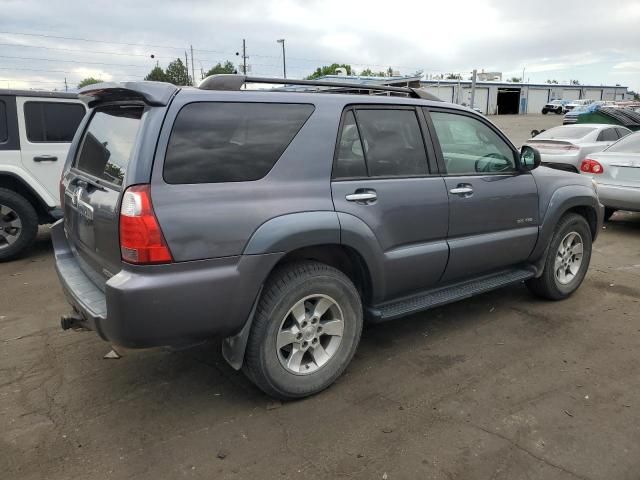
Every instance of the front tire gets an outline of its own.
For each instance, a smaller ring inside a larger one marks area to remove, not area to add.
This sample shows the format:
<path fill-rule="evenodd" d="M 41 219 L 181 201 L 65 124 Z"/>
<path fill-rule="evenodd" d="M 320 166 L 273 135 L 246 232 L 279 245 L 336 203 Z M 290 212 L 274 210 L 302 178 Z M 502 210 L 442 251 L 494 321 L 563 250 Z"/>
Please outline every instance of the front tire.
<path fill-rule="evenodd" d="M 545 115 L 549 112 L 548 111 L 547 109 L 542 109 L 542 114 Z"/>
<path fill-rule="evenodd" d="M 288 264 L 278 268 L 267 281 L 258 305 L 249 337 L 243 369 L 249 378 L 268 395 L 284 399 L 302 398 L 319 392 L 331 385 L 342 373 L 353 357 L 361 336 L 363 321 L 361 300 L 357 290 L 349 278 L 337 269 L 318 262 L 304 261 Z"/>
<path fill-rule="evenodd" d="M 34 208 L 30 202 L 16 192 L 8 189 L 0 188 L 0 262 L 11 260 L 17 257 L 27 249 L 32 244 L 36 237 L 38 229 L 38 216 Z"/>
<path fill-rule="evenodd" d="M 552 300 L 560 300 L 568 297 L 578 289 L 585 277 L 590 261 L 592 249 L 592 240 L 590 227 L 583 216 L 571 213 L 562 217 L 558 224 L 551 240 L 542 275 L 538 278 L 527 280 L 527 286 L 535 295 Z"/>

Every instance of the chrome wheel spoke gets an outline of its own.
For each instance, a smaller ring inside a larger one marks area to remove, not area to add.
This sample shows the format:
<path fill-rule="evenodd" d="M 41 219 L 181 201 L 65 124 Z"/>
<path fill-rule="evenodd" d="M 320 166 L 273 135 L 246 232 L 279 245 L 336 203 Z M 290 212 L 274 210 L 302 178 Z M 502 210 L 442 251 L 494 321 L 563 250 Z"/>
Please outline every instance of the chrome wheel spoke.
<path fill-rule="evenodd" d="M 578 232 L 570 232 L 563 238 L 558 247 L 554 262 L 554 271 L 557 282 L 563 285 L 568 284 L 574 280 L 578 274 L 582 265 L 584 246 L 582 238 Z"/>
<path fill-rule="evenodd" d="M 326 312 L 334 303 L 330 300 L 322 296 L 317 302 L 313 311 L 312 317 L 321 318 Z"/>
<path fill-rule="evenodd" d="M 290 311 L 291 315 L 298 324 L 299 326 L 307 317 L 304 299 L 296 303 Z"/>
<path fill-rule="evenodd" d="M 322 345 L 318 343 L 311 351 L 311 355 L 316 365 L 319 367 L 323 365 L 331 358 Z"/>
<path fill-rule="evenodd" d="M 299 349 L 296 347 L 294 347 L 291 352 L 287 360 L 287 367 L 296 373 L 300 372 L 302 360 L 304 355 L 304 350 Z"/>
<path fill-rule="evenodd" d="M 322 329 L 321 333 L 326 335 L 333 336 L 337 336 L 341 337 L 343 334 L 344 326 L 344 322 L 340 319 L 335 319 L 337 320 L 332 320 L 319 324 Z"/>
<path fill-rule="evenodd" d="M 582 243 L 578 243 L 573 246 L 572 251 L 574 255 L 582 255 L 583 251 L 583 245 Z"/>
<path fill-rule="evenodd" d="M 292 329 L 288 329 L 286 330 L 282 330 L 278 333 L 277 338 L 277 348 L 280 349 L 286 346 L 296 343 L 296 332 Z"/>

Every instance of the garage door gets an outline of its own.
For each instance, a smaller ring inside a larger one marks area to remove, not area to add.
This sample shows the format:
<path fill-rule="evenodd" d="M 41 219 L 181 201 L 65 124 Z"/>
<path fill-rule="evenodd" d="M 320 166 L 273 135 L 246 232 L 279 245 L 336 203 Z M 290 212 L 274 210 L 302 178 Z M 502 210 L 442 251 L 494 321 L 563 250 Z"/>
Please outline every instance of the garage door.
<path fill-rule="evenodd" d="M 586 89 L 585 92 L 585 98 L 598 101 L 596 100 L 601 100 L 602 98 L 602 90 L 600 89 Z"/>
<path fill-rule="evenodd" d="M 606 91 L 603 93 L 603 97 L 602 100 L 606 100 L 611 101 L 615 100 L 614 93 L 613 91 Z"/>
<path fill-rule="evenodd" d="M 563 100 L 578 100 L 580 97 L 580 90 L 578 89 L 564 89 L 563 92 Z"/>
<path fill-rule="evenodd" d="M 439 86 L 441 87 L 433 86 L 429 86 L 424 88 L 430 93 L 436 96 L 442 100 L 448 102 L 453 102 L 453 98 L 454 88 L 450 86 Z"/>
<path fill-rule="evenodd" d="M 488 106 L 488 100 L 489 88 L 476 88 L 475 93 L 474 102 L 474 106 L 480 109 L 482 113 L 487 114 Z M 463 89 L 463 94 L 460 100 L 460 103 L 466 103 L 469 107 L 471 104 L 471 90 L 472 89 L 468 88 Z"/>
<path fill-rule="evenodd" d="M 541 113 L 543 106 L 548 102 L 549 96 L 549 89 L 531 89 L 531 87 L 528 91 L 527 109 L 527 113 L 532 114 L 537 114 Z"/>

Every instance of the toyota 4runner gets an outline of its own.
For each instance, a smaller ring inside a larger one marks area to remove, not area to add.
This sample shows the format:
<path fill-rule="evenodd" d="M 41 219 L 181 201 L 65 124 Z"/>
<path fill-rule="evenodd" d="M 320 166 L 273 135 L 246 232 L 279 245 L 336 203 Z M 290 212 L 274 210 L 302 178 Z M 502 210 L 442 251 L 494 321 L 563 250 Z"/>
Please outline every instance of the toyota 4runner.
<path fill-rule="evenodd" d="M 220 75 L 206 78 L 197 89 L 152 82 L 91 85 L 80 92 L 90 110 L 72 143 L 60 186 L 65 218 L 52 227 L 57 273 L 74 312 L 62 318 L 62 328 L 89 328 L 115 346 L 138 347 L 185 344 L 222 336 L 224 357 L 268 394 L 286 399 L 307 396 L 328 387 L 346 368 L 358 346 L 364 319 L 379 323 L 522 281 L 538 296 L 559 301 L 573 293 L 583 281 L 604 213 L 590 178 L 539 166 L 540 155 L 530 147 L 519 153 L 505 135 L 483 116 L 463 107 L 439 101 L 424 91 L 398 87 L 375 87 L 358 85 Z M 263 90 L 241 90 L 247 82 L 301 85 Z"/>

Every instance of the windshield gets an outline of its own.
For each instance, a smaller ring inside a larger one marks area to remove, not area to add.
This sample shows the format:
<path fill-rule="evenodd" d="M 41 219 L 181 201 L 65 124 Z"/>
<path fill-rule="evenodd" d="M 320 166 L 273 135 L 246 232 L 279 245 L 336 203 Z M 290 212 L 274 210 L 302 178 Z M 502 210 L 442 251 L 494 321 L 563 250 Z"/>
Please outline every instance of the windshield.
<path fill-rule="evenodd" d="M 635 153 L 640 154 L 640 132 L 636 132 L 638 133 L 631 134 L 624 137 L 605 150 L 609 152 L 631 153 Z"/>
<path fill-rule="evenodd" d="M 585 127 L 571 127 L 561 126 L 559 127 L 555 127 L 545 131 L 536 136 L 535 139 L 567 139 L 565 140 L 582 138 L 595 130 L 595 128 Z"/>

